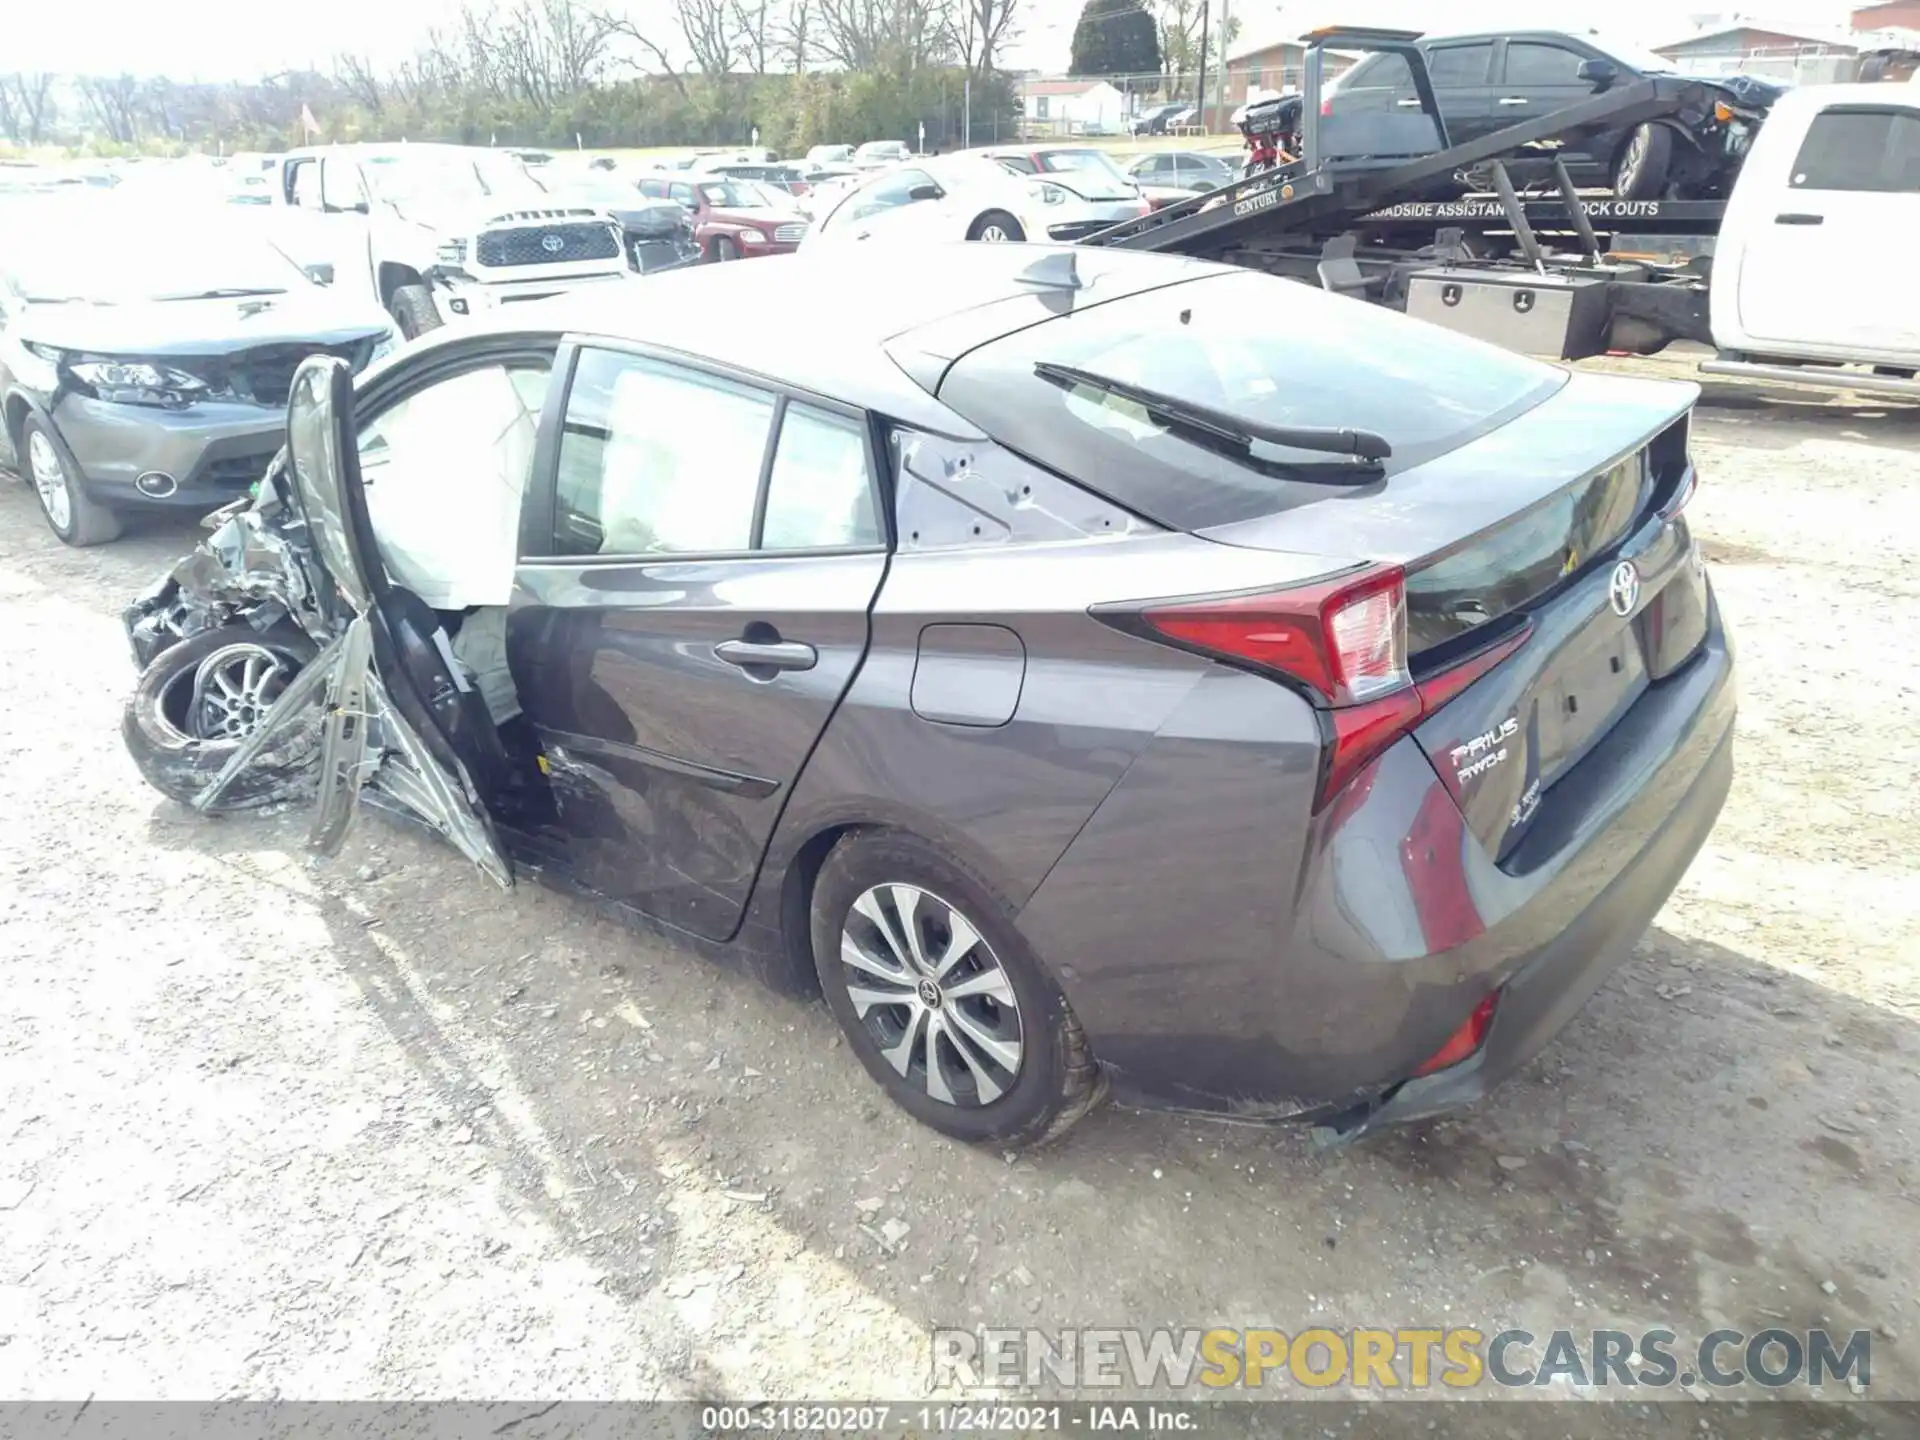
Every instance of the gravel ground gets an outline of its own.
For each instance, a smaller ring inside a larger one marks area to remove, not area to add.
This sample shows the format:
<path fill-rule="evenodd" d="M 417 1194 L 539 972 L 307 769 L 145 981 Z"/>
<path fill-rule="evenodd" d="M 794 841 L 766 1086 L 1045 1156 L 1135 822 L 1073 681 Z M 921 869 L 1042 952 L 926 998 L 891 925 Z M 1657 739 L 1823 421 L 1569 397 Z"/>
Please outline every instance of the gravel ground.
<path fill-rule="evenodd" d="M 931 1325 L 1520 1325 L 1538 1334 L 1570 1326 L 1874 1329 L 1873 1393 L 1920 1399 L 1920 881 L 1915 860 L 1920 518 L 1914 495 L 1920 414 L 1780 406 L 1723 391 L 1698 424 L 1705 483 L 1693 508 L 1742 659 L 1741 775 L 1714 838 L 1631 961 L 1543 1058 L 1471 1113 L 1318 1155 L 1299 1134 L 1105 1110 L 1051 1151 L 1015 1162 L 950 1144 L 893 1111 L 837 1039 L 829 1017 L 531 885 L 500 893 L 450 852 L 366 816 L 338 860 L 309 863 L 299 816 L 200 820 L 145 789 L 120 746 L 117 716 L 132 677 L 116 609 L 194 539 L 191 528 L 161 525 L 94 552 L 66 551 L 49 537 L 24 486 L 0 487 L 0 1205 L 0 1397 L 916 1397 L 928 1390 Z"/>

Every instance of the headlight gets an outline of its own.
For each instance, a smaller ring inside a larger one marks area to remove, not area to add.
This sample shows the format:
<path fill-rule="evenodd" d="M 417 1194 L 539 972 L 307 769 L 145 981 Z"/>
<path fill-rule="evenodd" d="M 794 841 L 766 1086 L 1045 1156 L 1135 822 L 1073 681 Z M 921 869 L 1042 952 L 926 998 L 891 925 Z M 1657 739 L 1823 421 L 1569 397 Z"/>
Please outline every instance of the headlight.
<path fill-rule="evenodd" d="M 398 347 L 398 338 L 395 332 L 389 329 L 378 338 L 369 354 L 368 363 L 370 365 L 383 359 L 394 352 Z"/>
<path fill-rule="evenodd" d="M 68 365 L 69 372 L 105 399 L 134 403 L 163 404 L 188 402 L 208 388 L 204 381 L 181 370 L 153 362 L 108 360 L 83 360 Z"/>
<path fill-rule="evenodd" d="M 1056 185 L 1043 183 L 1037 187 L 1041 200 L 1047 205 L 1057 205 L 1065 203 L 1069 197 L 1065 189 Z"/>
<path fill-rule="evenodd" d="M 464 266 L 466 258 L 468 240 L 461 238 L 443 242 L 437 248 L 436 256 L 438 264 L 456 267 Z"/>
<path fill-rule="evenodd" d="M 766 237 L 760 231 L 752 229 L 745 229 L 740 232 L 740 239 L 744 244 L 757 245 L 766 243 Z"/>

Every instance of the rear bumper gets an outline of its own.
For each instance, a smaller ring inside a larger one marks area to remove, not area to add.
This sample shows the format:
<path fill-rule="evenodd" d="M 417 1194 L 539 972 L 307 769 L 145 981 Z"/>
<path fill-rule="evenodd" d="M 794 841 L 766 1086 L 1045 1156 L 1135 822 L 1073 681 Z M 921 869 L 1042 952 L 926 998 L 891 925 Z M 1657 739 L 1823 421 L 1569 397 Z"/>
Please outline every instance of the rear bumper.
<path fill-rule="evenodd" d="M 1344 1134 L 1469 1103 L 1540 1050 L 1620 963 L 1673 890 L 1711 829 L 1730 786 L 1734 696 L 1732 655 L 1716 614 L 1699 652 L 1678 671 L 1655 685 L 1575 771 L 1595 778 L 1562 803 L 1566 844 L 1522 875 L 1501 869 L 1471 834 L 1429 761 L 1410 740 L 1394 745 L 1319 816 L 1310 815 L 1315 766 L 1280 707 L 1294 697 L 1257 677 L 1215 673 L 1137 761 L 1028 901 L 1020 927 L 1054 971 L 1122 1100 L 1249 1120 L 1326 1120 Z M 1465 1062 L 1414 1083 L 1410 1078 L 1493 990 L 1504 992 L 1486 1043 Z M 1227 707 L 1245 717 L 1238 733 L 1203 728 Z M 1287 735 L 1284 750 L 1254 738 Z"/>
<path fill-rule="evenodd" d="M 90 497 L 113 508 L 142 507 L 210 510 L 241 496 L 263 475 L 284 438 L 284 412 L 278 408 L 205 402 L 177 410 L 109 403 L 69 392 L 52 410 L 53 426 Z"/>

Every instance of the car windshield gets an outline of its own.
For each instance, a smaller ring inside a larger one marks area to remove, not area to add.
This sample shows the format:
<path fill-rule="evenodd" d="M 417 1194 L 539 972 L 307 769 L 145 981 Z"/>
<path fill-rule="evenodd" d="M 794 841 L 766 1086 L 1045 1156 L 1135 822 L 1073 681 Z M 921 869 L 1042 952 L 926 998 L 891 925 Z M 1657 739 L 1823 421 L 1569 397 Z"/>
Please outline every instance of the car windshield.
<path fill-rule="evenodd" d="M 493 152 L 446 152 L 424 149 L 412 154 L 381 154 L 365 157 L 362 168 L 376 197 L 396 206 L 536 197 L 545 192 L 520 160 Z"/>
<path fill-rule="evenodd" d="M 1036 157 L 1042 171 L 1092 175 L 1124 185 L 1129 181 L 1104 151 L 1075 149 L 1042 152 Z"/>
<path fill-rule="evenodd" d="M 1624 67 L 1643 74 L 1667 74 L 1676 73 L 1675 61 L 1631 42 L 1619 41 L 1613 37 L 1590 33 L 1583 37 L 1598 50 L 1612 58 Z"/>
<path fill-rule="evenodd" d="M 1098 386 L 1056 383 L 1035 373 L 1036 364 L 1067 367 L 1267 425 L 1377 431 L 1393 446 L 1390 470 L 1404 469 L 1464 444 L 1537 404 L 1565 382 L 1562 372 L 1531 359 L 1373 307 L 1359 306 L 1264 275 L 1239 273 L 1176 284 L 1101 304 L 1009 334 L 962 357 L 939 386 L 939 399 L 998 440 L 1159 524 L 1189 530 L 1249 519 L 1325 498 L 1325 488 L 1278 478 L 1195 443 L 1135 402 Z"/>
<path fill-rule="evenodd" d="M 710 181 L 699 184 L 700 192 L 707 205 L 718 208 L 765 208 L 769 203 L 759 187 L 747 181 Z"/>
<path fill-rule="evenodd" d="M 295 262 L 269 242 L 255 236 L 225 232 L 196 213 L 191 224 L 154 224 L 152 216 L 144 216 L 139 245 L 124 244 L 124 231 L 94 222 L 31 230 L 14 228 L 3 262 L 16 288 L 27 301 L 117 304 L 210 297 L 284 294 L 312 283 Z M 15 249 L 14 240 L 37 234 L 51 238 L 45 243 L 28 243 Z"/>
<path fill-rule="evenodd" d="M 612 208 L 633 208 L 645 199 L 636 187 L 618 180 L 595 175 L 570 177 L 549 174 L 537 180 L 543 190 L 558 197 L 590 205 Z"/>

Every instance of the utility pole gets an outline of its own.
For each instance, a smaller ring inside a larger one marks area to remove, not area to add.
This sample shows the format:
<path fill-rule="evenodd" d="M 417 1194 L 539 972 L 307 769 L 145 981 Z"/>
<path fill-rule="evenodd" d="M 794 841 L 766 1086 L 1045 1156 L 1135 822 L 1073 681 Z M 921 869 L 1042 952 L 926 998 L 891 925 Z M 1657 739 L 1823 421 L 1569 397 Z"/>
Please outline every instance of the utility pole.
<path fill-rule="evenodd" d="M 1202 25 L 1200 40 L 1198 80 L 1196 93 L 1197 121 L 1204 128 L 1206 124 L 1205 106 L 1209 40 L 1210 0 L 1203 0 Z"/>
<path fill-rule="evenodd" d="M 1222 52 L 1221 62 L 1218 68 L 1217 93 L 1217 110 L 1224 124 L 1227 114 L 1228 84 L 1228 49 L 1231 43 L 1230 16 L 1230 0 L 1221 0 L 1222 15 L 1220 28 Z"/>

